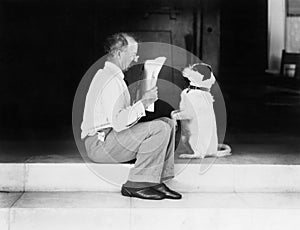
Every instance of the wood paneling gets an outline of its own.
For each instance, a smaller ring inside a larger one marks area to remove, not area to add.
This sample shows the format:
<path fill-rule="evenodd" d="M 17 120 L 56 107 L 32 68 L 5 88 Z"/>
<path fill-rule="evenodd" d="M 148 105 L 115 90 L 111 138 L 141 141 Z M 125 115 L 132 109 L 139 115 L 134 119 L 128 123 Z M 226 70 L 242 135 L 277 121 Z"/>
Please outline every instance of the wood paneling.
<path fill-rule="evenodd" d="M 218 77 L 219 69 L 220 47 L 220 5 L 218 0 L 210 2 L 208 0 L 205 5 L 204 3 L 202 9 L 203 14 L 202 19 L 203 17 L 202 45 L 202 60 L 207 63 L 209 63 L 212 67 L 214 72 Z"/>

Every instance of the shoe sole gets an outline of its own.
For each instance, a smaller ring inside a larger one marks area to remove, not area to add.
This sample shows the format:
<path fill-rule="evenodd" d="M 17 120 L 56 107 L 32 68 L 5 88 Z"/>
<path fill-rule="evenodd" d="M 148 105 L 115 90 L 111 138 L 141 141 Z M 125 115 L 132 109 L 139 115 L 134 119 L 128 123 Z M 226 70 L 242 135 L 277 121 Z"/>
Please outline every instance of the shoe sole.
<path fill-rule="evenodd" d="M 183 198 L 181 197 L 177 198 L 169 196 L 164 197 L 167 199 L 179 200 Z"/>
<path fill-rule="evenodd" d="M 149 198 L 141 197 L 133 195 L 125 189 L 122 189 L 121 192 L 122 195 L 128 197 L 143 199 L 152 200 L 161 200 L 166 198 L 168 197 L 156 198 Z"/>

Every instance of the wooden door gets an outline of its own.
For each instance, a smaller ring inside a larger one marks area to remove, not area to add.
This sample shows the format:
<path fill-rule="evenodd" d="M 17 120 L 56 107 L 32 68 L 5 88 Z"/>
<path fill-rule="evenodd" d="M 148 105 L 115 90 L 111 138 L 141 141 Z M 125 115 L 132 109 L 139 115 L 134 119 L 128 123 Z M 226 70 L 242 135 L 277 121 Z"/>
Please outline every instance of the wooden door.
<path fill-rule="evenodd" d="M 176 11 L 172 17 L 171 16 L 172 10 L 163 12 L 158 9 L 148 12 L 147 9 L 138 9 L 140 11 L 127 14 L 125 22 L 118 23 L 116 31 L 120 31 L 132 33 L 136 36 L 141 44 L 138 52 L 140 57 L 139 61 L 140 65 L 135 66 L 126 73 L 126 79 L 129 85 L 141 79 L 141 75 L 144 61 L 148 59 L 152 59 L 161 56 L 163 56 L 167 58 L 165 65 L 160 71 L 158 83 L 159 99 L 155 104 L 155 112 L 147 115 L 148 119 L 152 119 L 163 116 L 169 116 L 171 111 L 178 108 L 179 104 L 181 88 L 184 88 L 186 84 L 179 71 L 174 68 L 180 69 L 187 65 L 187 61 L 186 58 L 177 58 L 174 54 L 174 49 L 173 45 L 185 49 L 186 45 L 186 35 L 192 35 L 193 27 L 193 14 L 191 10 L 187 11 Z M 134 86 L 131 91 L 132 100 L 135 97 L 136 89 Z"/>

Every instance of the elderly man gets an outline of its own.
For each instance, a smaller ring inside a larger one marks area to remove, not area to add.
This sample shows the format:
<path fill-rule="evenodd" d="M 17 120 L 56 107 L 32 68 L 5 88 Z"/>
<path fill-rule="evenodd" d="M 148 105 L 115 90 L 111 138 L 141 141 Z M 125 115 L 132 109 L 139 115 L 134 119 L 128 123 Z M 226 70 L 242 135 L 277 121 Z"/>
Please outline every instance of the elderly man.
<path fill-rule="evenodd" d="M 147 199 L 160 200 L 165 198 L 172 199 L 180 199 L 181 195 L 167 187 L 163 182 L 174 177 L 174 153 L 175 133 L 174 124 L 172 120 L 168 118 L 162 118 L 148 122 L 137 122 L 141 117 L 145 116 L 145 109 L 158 99 L 156 87 L 146 92 L 142 97 L 142 99 L 131 105 L 129 92 L 124 80 L 124 76 L 123 71 L 127 70 L 132 62 L 137 60 L 138 44 L 132 36 L 124 33 L 119 33 L 113 35 L 107 39 L 106 51 L 108 52 L 107 60 L 105 63 L 104 68 L 99 70 L 94 77 L 89 88 L 86 98 L 83 120 L 81 127 L 82 131 L 81 136 L 84 140 L 87 153 L 90 159 L 95 162 L 103 163 L 124 162 L 136 159 L 135 165 L 130 171 L 128 181 L 122 186 L 121 193 L 125 196 Z"/>

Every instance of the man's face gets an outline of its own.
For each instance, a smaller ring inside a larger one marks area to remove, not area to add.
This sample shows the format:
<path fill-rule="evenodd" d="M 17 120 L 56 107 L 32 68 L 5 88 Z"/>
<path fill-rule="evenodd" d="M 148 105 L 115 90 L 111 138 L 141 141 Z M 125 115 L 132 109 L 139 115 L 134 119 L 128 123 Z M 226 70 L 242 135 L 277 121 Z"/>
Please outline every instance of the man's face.
<path fill-rule="evenodd" d="M 137 56 L 138 48 L 138 43 L 134 41 L 129 41 L 127 48 L 120 53 L 120 62 L 122 70 L 125 71 L 130 67 L 130 65 L 133 61 L 136 62 L 137 62 L 139 57 Z"/>

